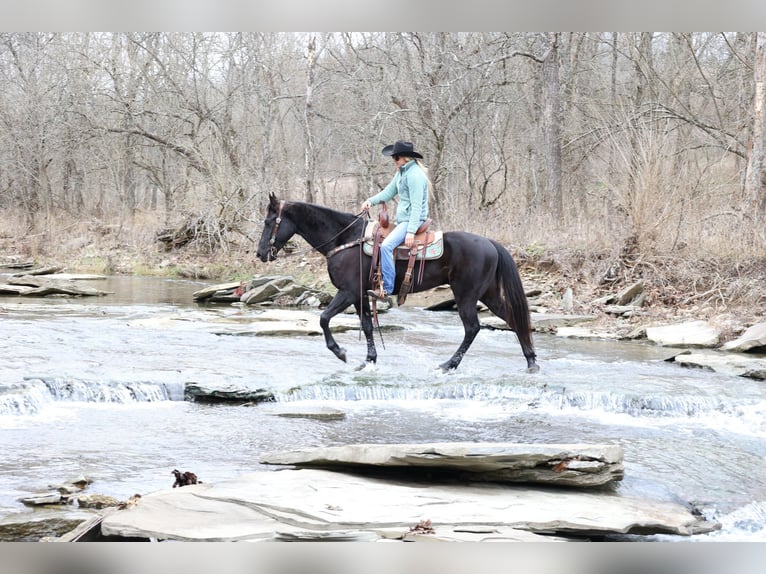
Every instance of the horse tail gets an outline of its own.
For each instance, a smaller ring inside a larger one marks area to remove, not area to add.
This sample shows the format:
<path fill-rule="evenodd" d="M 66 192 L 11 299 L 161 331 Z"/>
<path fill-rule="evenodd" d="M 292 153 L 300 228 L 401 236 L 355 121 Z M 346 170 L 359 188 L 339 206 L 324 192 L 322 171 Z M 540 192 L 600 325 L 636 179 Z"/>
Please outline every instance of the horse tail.
<path fill-rule="evenodd" d="M 503 291 L 504 309 L 504 318 L 510 327 L 516 334 L 528 363 L 534 364 L 536 356 L 532 339 L 532 331 L 529 307 L 517 266 L 511 255 L 504 247 L 494 240 L 490 240 L 498 252 L 498 265 L 496 271 L 496 278 Z"/>

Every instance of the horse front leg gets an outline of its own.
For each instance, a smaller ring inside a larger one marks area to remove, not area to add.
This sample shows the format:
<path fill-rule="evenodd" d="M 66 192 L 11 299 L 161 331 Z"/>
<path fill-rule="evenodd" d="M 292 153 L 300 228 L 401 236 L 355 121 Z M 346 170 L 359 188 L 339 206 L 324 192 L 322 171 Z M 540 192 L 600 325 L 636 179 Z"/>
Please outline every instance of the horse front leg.
<path fill-rule="evenodd" d="M 439 369 L 445 372 L 457 368 L 476 337 L 480 330 L 480 324 L 476 310 L 476 301 L 470 305 L 460 304 L 458 306 L 459 315 L 463 323 L 464 329 L 464 337 L 458 348 L 449 360 L 439 365 Z"/>
<path fill-rule="evenodd" d="M 332 334 L 330 328 L 330 322 L 332 318 L 345 309 L 354 302 L 355 295 L 347 291 L 339 291 L 331 301 L 320 317 L 320 325 L 322 329 L 327 347 L 336 357 L 345 362 L 347 362 L 346 349 L 339 346 Z"/>

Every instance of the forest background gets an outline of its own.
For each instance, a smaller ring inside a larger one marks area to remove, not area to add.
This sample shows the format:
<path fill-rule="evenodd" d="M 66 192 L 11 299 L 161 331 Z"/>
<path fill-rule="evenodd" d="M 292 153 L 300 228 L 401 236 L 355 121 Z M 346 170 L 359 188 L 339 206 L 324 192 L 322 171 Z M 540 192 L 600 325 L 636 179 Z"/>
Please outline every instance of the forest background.
<path fill-rule="evenodd" d="M 753 317 L 766 314 L 766 168 L 764 158 L 766 87 L 766 33 L 551 32 L 547 33 L 36 33 L 0 33 L 0 257 L 62 263 L 72 269 L 116 273 L 163 273 L 231 281 L 269 271 L 253 255 L 269 193 L 357 213 L 363 200 L 385 186 L 393 176 L 391 162 L 379 154 L 382 147 L 398 139 L 411 140 L 424 156 L 434 183 L 431 212 L 439 228 L 468 230 L 497 239 L 508 247 L 526 274 L 545 277 L 557 294 L 570 287 L 580 303 L 639 280 L 648 286 L 647 304 L 711 315 L 737 307 Z M 322 282 L 322 259 L 306 255 L 279 264 Z"/>

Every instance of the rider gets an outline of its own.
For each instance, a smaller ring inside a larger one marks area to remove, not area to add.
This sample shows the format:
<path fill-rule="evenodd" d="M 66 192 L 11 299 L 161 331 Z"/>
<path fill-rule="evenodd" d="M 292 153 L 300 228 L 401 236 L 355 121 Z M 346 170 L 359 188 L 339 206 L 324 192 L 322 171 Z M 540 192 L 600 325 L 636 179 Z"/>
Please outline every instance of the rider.
<path fill-rule="evenodd" d="M 389 295 L 393 292 L 395 281 L 394 249 L 403 243 L 407 248 L 412 248 L 416 231 L 428 217 L 429 188 L 430 184 L 426 168 L 421 161 L 423 156 L 414 150 L 413 142 L 401 141 L 385 146 L 382 151 L 382 155 L 392 157 L 397 170 L 392 180 L 382 191 L 366 200 L 362 206 L 362 211 L 368 211 L 372 205 L 380 204 L 399 196 L 394 228 L 381 243 L 380 248 L 382 283 L 380 291 L 369 290 L 367 295 L 382 301 L 390 302 Z"/>

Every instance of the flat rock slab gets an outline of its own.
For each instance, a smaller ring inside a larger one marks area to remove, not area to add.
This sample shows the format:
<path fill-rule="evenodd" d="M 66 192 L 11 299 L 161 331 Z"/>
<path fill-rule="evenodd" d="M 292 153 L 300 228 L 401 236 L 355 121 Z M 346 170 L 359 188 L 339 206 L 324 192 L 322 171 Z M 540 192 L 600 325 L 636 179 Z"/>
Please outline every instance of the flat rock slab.
<path fill-rule="evenodd" d="M 553 332 L 558 329 L 564 327 L 570 327 L 594 321 L 597 317 L 593 315 L 574 315 L 551 313 L 543 313 L 531 312 L 530 316 L 532 327 L 534 331 L 548 331 Z M 504 320 L 494 315 L 488 314 L 480 317 L 481 324 L 489 328 L 508 329 L 508 327 Z"/>
<path fill-rule="evenodd" d="M 63 280 L 52 279 L 44 275 L 24 275 L 22 276 L 15 276 L 8 279 L 7 284 L 0 285 L 0 292 L 10 292 L 11 286 L 16 286 L 24 288 L 16 291 L 18 295 L 29 296 L 68 295 L 71 296 L 103 296 L 111 293 L 90 287 L 79 285 L 77 281 L 61 279 Z"/>
<path fill-rule="evenodd" d="M 80 524 L 92 518 L 94 514 L 90 511 L 65 509 L 60 510 L 40 509 L 33 512 L 15 513 L 3 516 L 0 520 L 0 542 L 38 541 L 41 537 L 55 537 L 62 536 L 76 528 Z"/>
<path fill-rule="evenodd" d="M 556 331 L 556 335 L 560 337 L 571 338 L 596 339 L 617 339 L 620 337 L 615 333 L 603 331 L 597 331 L 586 327 L 574 326 L 572 327 L 559 327 Z"/>
<path fill-rule="evenodd" d="M 716 372 L 760 380 L 766 380 L 766 359 L 753 358 L 737 353 L 727 353 L 711 351 L 703 353 L 682 353 L 673 357 L 673 361 L 683 366 L 706 368 Z"/>
<path fill-rule="evenodd" d="M 609 445 L 486 443 L 430 443 L 426 444 L 355 444 L 262 455 L 260 461 L 265 464 L 290 465 L 306 467 L 340 468 L 345 467 L 371 467 L 440 470 L 472 481 L 519 482 L 587 487 L 600 486 L 621 480 L 624 474 L 623 449 L 617 445 Z"/>
<path fill-rule="evenodd" d="M 203 311 L 193 311 L 130 321 L 129 325 L 133 327 L 167 329 L 203 330 L 218 335 L 263 336 L 316 336 L 322 334 L 319 314 L 307 311 L 275 309 L 270 309 L 265 311 L 253 313 L 244 313 L 237 316 L 224 316 Z M 337 333 L 359 328 L 359 320 L 354 316 L 341 316 L 334 318 L 330 331 Z"/>
<path fill-rule="evenodd" d="M 271 540 L 362 540 L 403 537 L 419 524 L 429 520 L 435 537 L 459 540 L 497 539 L 505 533 L 521 530 L 536 534 L 575 535 L 636 534 L 666 533 L 687 536 L 716 529 L 719 525 L 703 521 L 679 504 L 624 497 L 606 493 L 531 488 L 486 483 L 474 484 L 404 483 L 313 469 L 256 472 L 216 484 L 200 484 L 165 490 L 143 496 L 136 505 L 107 515 L 101 523 L 102 535 L 189 541 Z"/>
<path fill-rule="evenodd" d="M 647 327 L 646 332 L 647 339 L 661 345 L 671 346 L 694 347 L 711 347 L 718 344 L 720 337 L 720 331 L 716 328 L 704 321 L 693 321 L 676 324 L 663 326 Z"/>

